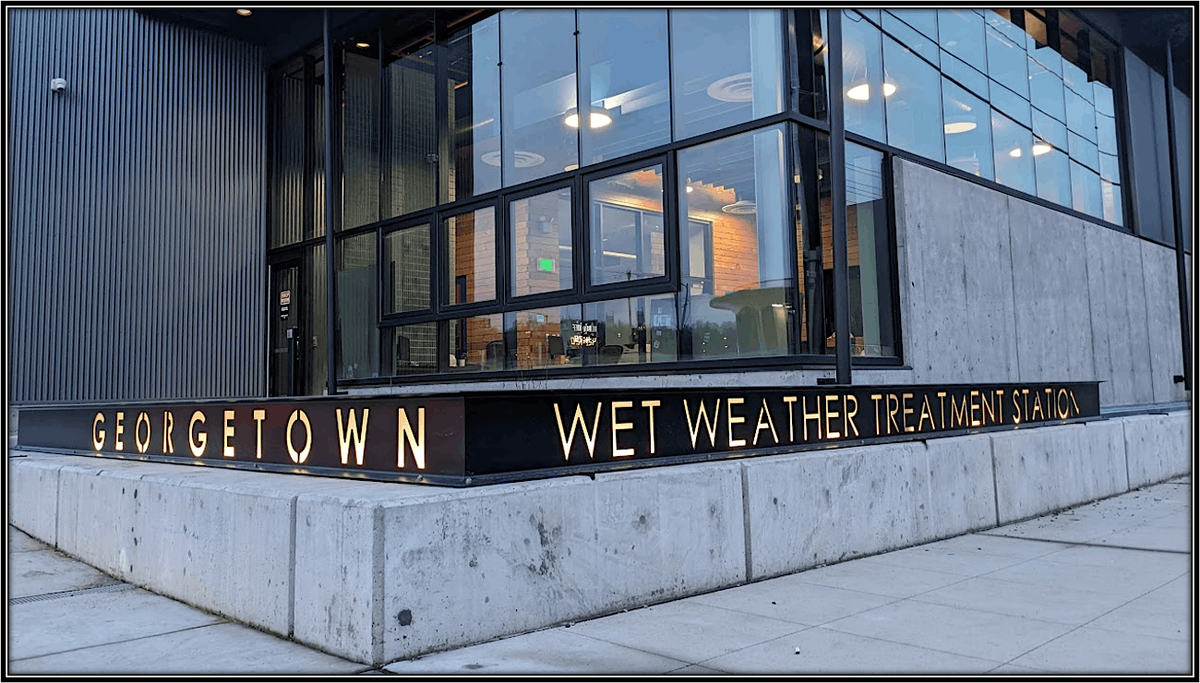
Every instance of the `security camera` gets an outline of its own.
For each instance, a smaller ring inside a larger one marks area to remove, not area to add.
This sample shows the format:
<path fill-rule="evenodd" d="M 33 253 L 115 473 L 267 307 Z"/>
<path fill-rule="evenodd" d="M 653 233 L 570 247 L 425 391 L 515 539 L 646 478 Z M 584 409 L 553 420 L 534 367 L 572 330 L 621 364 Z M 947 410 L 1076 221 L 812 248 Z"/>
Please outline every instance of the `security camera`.
<path fill-rule="evenodd" d="M 51 82 L 50 86 L 52 93 L 60 93 L 65 91 L 67 84 L 65 79 L 61 78 L 54 78 Z"/>

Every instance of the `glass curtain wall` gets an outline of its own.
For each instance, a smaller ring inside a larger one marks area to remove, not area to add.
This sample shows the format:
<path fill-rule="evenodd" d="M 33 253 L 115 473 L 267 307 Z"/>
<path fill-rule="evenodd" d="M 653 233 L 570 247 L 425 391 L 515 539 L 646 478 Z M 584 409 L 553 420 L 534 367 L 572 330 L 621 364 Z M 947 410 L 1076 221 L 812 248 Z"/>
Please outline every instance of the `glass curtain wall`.
<path fill-rule="evenodd" d="M 1064 12 L 1053 10 L 928 10 L 845 10 L 843 15 L 846 131 L 890 145 L 1115 224 L 1122 225 L 1120 162 L 1113 102 L 1115 47 Z"/>
<path fill-rule="evenodd" d="M 334 125 L 341 210 L 336 222 L 334 347 L 326 349 L 323 189 L 323 68 L 318 50 L 288 62 L 274 73 L 272 259 L 304 250 L 299 275 L 306 293 L 306 392 L 321 393 L 324 361 L 332 351 L 339 382 L 355 383 L 434 374 L 512 372 L 662 363 L 767 363 L 833 353 L 828 138 L 795 115 L 824 115 L 825 13 L 807 10 L 519 9 L 452 21 L 432 10 L 414 10 L 339 42 L 330 86 L 340 94 Z M 944 155 L 942 74 L 922 60 L 938 40 L 911 27 L 923 46 L 897 42 L 863 19 L 854 39 L 863 81 L 853 130 L 900 141 L 921 153 Z M 853 351 L 856 356 L 896 357 L 890 239 L 881 154 L 864 148 L 848 159 L 847 174 L 860 189 L 850 193 Z M 970 148 L 980 170 L 990 175 L 991 149 Z M 918 104 L 932 95 L 940 105 L 932 120 Z M 986 99 L 955 93 L 981 115 Z M 883 68 L 886 61 L 902 65 L 894 79 Z"/>

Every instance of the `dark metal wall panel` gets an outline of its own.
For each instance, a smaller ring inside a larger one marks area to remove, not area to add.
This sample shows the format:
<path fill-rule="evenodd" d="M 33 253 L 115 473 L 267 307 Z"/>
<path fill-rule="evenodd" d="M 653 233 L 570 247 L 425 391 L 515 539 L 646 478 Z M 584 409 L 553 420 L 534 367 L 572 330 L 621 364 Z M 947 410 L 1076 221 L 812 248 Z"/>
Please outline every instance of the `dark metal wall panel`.
<path fill-rule="evenodd" d="M 8 254 L 9 400 L 22 403 L 106 400 L 261 396 L 265 394 L 265 77 L 259 47 L 155 20 L 130 10 L 15 10 L 8 10 L 9 130 Z M 67 79 L 67 91 L 53 95 L 49 84 L 56 76 Z"/>

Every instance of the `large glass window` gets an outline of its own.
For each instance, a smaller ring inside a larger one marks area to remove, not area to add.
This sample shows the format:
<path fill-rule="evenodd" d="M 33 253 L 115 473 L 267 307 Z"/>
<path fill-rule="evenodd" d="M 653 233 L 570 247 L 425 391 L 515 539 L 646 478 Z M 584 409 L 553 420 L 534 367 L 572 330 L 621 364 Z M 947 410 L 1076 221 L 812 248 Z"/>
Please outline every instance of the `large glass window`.
<path fill-rule="evenodd" d="M 384 219 L 432 207 L 436 202 L 436 191 L 440 157 L 436 119 L 436 50 L 432 42 L 432 15 L 428 11 L 417 21 L 406 19 L 385 35 L 386 58 L 382 76 L 383 98 L 382 121 L 384 181 L 382 187 L 386 195 Z"/>
<path fill-rule="evenodd" d="M 667 12 L 663 10 L 579 10 L 578 15 L 579 33 L 578 38 L 581 84 L 590 110 L 586 118 L 588 125 L 580 125 L 583 163 L 595 163 L 670 142 L 670 119 L 667 26 Z"/>
<path fill-rule="evenodd" d="M 495 208 L 490 206 L 450 217 L 444 220 L 445 251 L 447 260 L 445 271 L 449 277 L 443 278 L 443 300 L 450 305 L 488 301 L 496 298 L 496 243 Z"/>
<path fill-rule="evenodd" d="M 779 12 L 772 10 L 671 10 L 671 60 L 675 139 L 682 139 L 780 112 L 783 106 L 782 83 L 782 26 Z"/>
<path fill-rule="evenodd" d="M 942 112 L 940 92 L 941 77 L 936 69 L 909 50 L 890 38 L 884 37 L 884 61 L 889 81 L 884 87 L 886 96 L 888 85 L 892 88 L 892 94 L 885 98 L 888 142 L 895 146 L 938 161 L 944 161 Z"/>
<path fill-rule="evenodd" d="M 448 72 L 450 84 L 448 88 L 453 169 L 442 195 L 442 201 L 453 201 L 486 193 L 500 188 L 500 91 L 499 16 L 495 15 L 451 35 L 447 50 Z"/>
<path fill-rule="evenodd" d="M 380 157 L 379 93 L 380 85 L 378 59 L 369 42 L 348 43 L 343 52 L 342 127 L 342 160 L 343 178 L 342 201 L 343 220 L 340 229 L 347 229 L 379 221 Z"/>
<path fill-rule="evenodd" d="M 336 327 L 338 338 L 336 353 L 338 379 L 350 379 L 379 376 L 379 332 L 376 305 L 377 300 L 376 237 L 374 233 L 364 233 L 338 241 L 335 249 L 337 281 Z"/>
<path fill-rule="evenodd" d="M 383 310 L 385 314 L 411 312 L 430 308 L 430 227 L 428 223 L 421 223 L 390 232 L 385 235 L 383 244 L 384 284 Z"/>
<path fill-rule="evenodd" d="M 943 80 L 942 86 L 944 117 L 943 131 L 945 136 L 946 160 L 948 164 L 977 176 L 989 179 L 993 178 L 993 160 L 990 130 L 990 110 L 986 103 L 948 80 Z"/>
<path fill-rule="evenodd" d="M 684 273 L 690 274 L 692 286 L 683 288 L 680 315 L 686 349 L 694 358 L 737 357 L 786 354 L 789 348 L 794 277 L 788 254 L 793 252 L 792 237 L 784 227 L 790 225 L 786 192 L 789 175 L 786 168 L 783 129 L 775 127 L 679 151 L 680 186 L 680 232 L 688 235 L 688 247 L 681 252 Z M 701 292 L 694 291 L 697 273 L 701 274 Z M 704 265 L 692 264 L 703 258 Z"/>
<path fill-rule="evenodd" d="M 505 357 L 503 320 L 501 314 L 492 314 L 449 321 L 449 331 L 450 357 L 448 367 L 450 372 L 491 371 L 503 370 Z"/>
<path fill-rule="evenodd" d="M 1033 141 L 1031 132 L 997 111 L 992 110 L 992 128 L 996 181 L 1002 184 L 1033 195 L 1036 191 L 1032 145 Z"/>
<path fill-rule="evenodd" d="M 513 312 L 504 314 L 507 360 L 506 365 L 507 369 L 528 370 L 583 365 L 585 355 L 595 354 L 601 342 L 595 321 L 584 321 L 581 315 L 581 307 L 577 304 Z"/>
<path fill-rule="evenodd" d="M 663 181 L 661 164 L 591 181 L 588 186 L 590 200 L 591 268 L 590 282 L 595 285 L 628 282 L 666 275 L 663 212 Z"/>
<path fill-rule="evenodd" d="M 572 192 L 569 186 L 512 201 L 509 208 L 510 284 L 512 296 L 524 296 L 572 289 L 573 284 L 572 234 L 573 230 Z"/>
<path fill-rule="evenodd" d="M 885 82 L 882 60 L 881 33 L 858 13 L 846 10 L 843 14 L 843 77 L 845 130 L 879 140 L 884 140 L 884 99 L 893 95 L 896 89 L 895 83 Z"/>
<path fill-rule="evenodd" d="M 503 143 L 503 182 L 509 186 L 578 168 L 578 130 L 584 119 L 577 110 L 575 11 L 566 10 L 520 9 L 500 13 L 501 49 L 501 80 Z M 602 114 L 595 112 L 586 125 L 598 125 Z"/>

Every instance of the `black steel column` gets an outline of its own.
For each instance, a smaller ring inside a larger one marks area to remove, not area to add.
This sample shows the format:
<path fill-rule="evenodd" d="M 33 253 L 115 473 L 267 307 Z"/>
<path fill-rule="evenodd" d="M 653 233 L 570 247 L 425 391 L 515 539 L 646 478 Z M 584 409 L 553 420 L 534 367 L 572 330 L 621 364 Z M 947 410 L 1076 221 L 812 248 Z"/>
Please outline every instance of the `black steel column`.
<path fill-rule="evenodd" d="M 1165 43 L 1167 125 L 1171 199 L 1174 228 L 1183 359 L 1183 381 L 1185 390 L 1190 390 L 1192 374 L 1191 359 L 1191 331 L 1187 284 L 1183 232 L 1183 221 L 1181 214 L 1178 162 L 1176 151 L 1175 109 L 1173 57 L 1169 38 Z"/>
<path fill-rule="evenodd" d="M 843 84 L 842 36 L 841 9 L 828 9 L 828 35 L 825 42 L 829 46 L 827 59 L 829 83 L 828 90 L 830 133 L 830 151 L 833 275 L 834 315 L 836 366 L 836 382 L 840 385 L 851 384 L 848 278 L 848 249 L 845 174 L 845 139 L 842 92 Z"/>
<path fill-rule="evenodd" d="M 338 195 L 335 191 L 334 154 L 334 110 L 333 99 L 338 80 L 335 73 L 330 25 L 329 10 L 323 10 L 324 72 L 324 113 L 325 179 L 324 183 L 327 279 L 327 338 L 326 342 L 327 360 L 327 394 L 336 395 L 335 320 L 335 226 L 335 208 Z"/>

